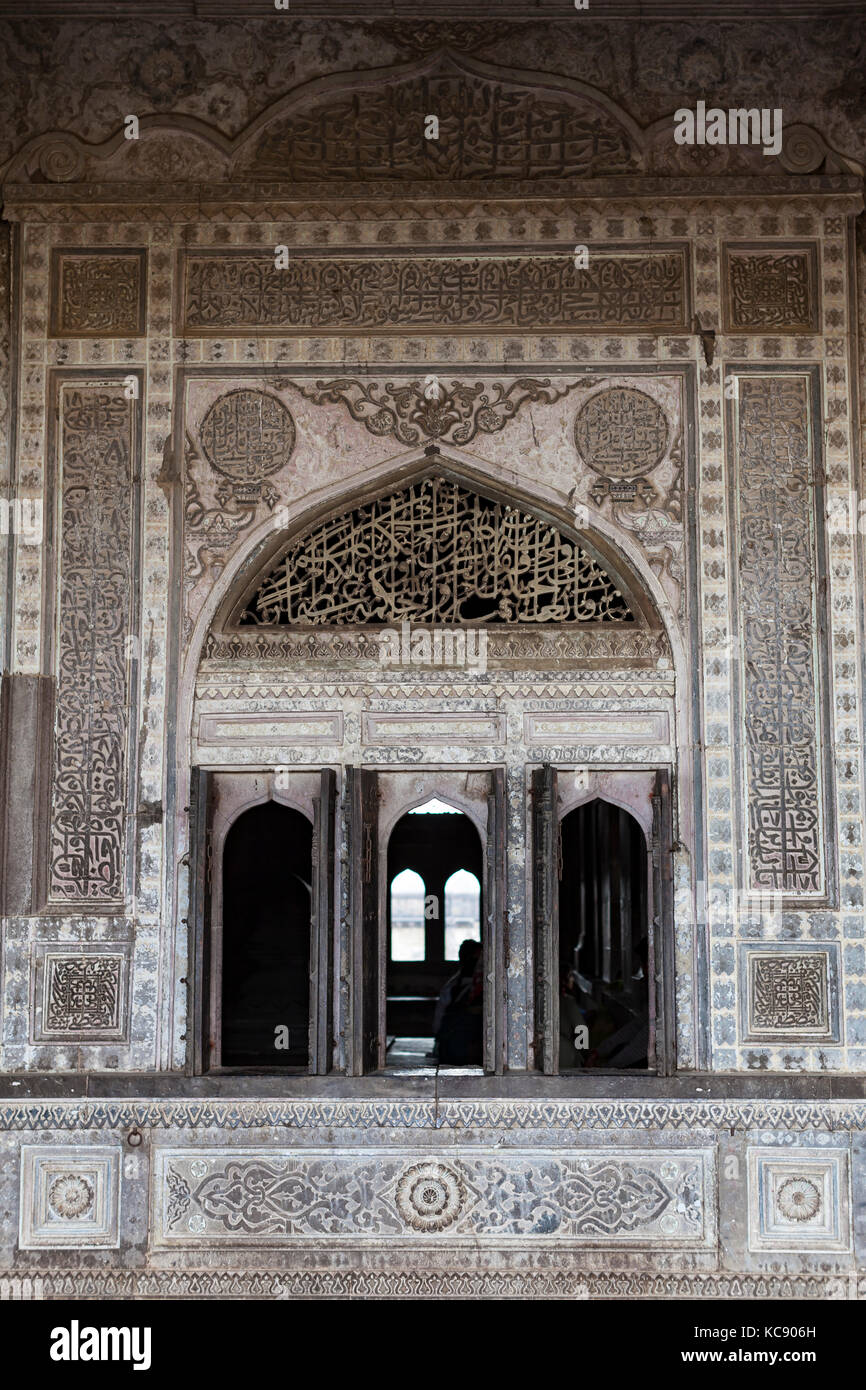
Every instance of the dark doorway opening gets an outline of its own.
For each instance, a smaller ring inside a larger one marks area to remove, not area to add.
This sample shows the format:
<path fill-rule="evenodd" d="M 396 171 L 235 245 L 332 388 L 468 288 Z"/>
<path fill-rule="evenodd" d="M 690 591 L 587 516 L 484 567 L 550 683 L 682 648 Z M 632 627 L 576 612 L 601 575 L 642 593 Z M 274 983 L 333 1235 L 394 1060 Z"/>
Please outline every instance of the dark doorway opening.
<path fill-rule="evenodd" d="M 597 799 L 570 812 L 561 821 L 561 852 L 562 872 L 559 889 L 559 1071 L 585 1067 L 599 1067 L 613 1070 L 644 1069 L 653 1066 L 650 965 L 651 954 L 648 930 L 648 864 L 646 840 L 640 826 L 627 811 Z"/>
<path fill-rule="evenodd" d="M 309 1066 L 310 954 L 312 854 L 312 824 L 298 811 L 269 801 L 242 813 L 227 834 L 223 856 L 223 924 L 221 1042 L 221 1065 L 242 1067 Z"/>
<path fill-rule="evenodd" d="M 386 1065 L 390 1067 L 449 1065 L 482 1065 L 484 1004 L 481 959 L 485 905 L 482 900 L 483 856 L 479 836 L 469 817 L 434 800 L 401 817 L 390 834 L 387 859 Z"/>

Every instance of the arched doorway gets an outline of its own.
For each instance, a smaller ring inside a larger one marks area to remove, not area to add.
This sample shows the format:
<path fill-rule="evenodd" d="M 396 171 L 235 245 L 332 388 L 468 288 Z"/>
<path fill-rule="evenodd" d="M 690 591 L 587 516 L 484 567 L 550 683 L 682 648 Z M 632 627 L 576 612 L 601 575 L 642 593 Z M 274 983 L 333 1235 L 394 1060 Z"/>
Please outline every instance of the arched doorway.
<path fill-rule="evenodd" d="M 224 1067 L 307 1067 L 309 1054 L 310 988 L 310 933 L 312 825 L 300 812 L 272 800 L 244 811 L 230 827 L 225 841 L 222 866 L 222 936 L 220 1032 L 220 1064 Z"/>
<path fill-rule="evenodd" d="M 404 814 L 393 827 L 388 841 L 387 874 L 386 1062 L 389 1067 L 431 1064 L 482 1065 L 483 978 L 481 973 L 483 851 L 478 835 L 469 817 L 435 798 Z M 477 944 L 477 949 L 462 948 L 464 942 Z"/>
<path fill-rule="evenodd" d="M 559 893 L 557 970 L 560 999 L 559 1071 L 596 1066 L 612 1069 L 646 1069 L 651 1063 L 649 958 L 651 934 L 648 909 L 650 871 L 646 840 L 639 824 L 626 810 L 596 798 L 568 812 L 560 822 L 561 866 Z M 576 1041 L 575 1028 L 586 1030 Z"/>

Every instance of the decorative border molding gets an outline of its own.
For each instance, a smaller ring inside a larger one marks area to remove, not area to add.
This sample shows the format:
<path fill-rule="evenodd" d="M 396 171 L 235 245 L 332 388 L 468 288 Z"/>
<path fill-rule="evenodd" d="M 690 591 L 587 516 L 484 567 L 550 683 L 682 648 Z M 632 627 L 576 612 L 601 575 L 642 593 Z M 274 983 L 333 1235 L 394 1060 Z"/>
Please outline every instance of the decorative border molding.
<path fill-rule="evenodd" d="M 403 1268 L 370 1270 L 317 1268 L 260 1270 L 204 1269 L 73 1271 L 16 1268 L 0 1272 L 0 1279 L 40 1278 L 42 1298 L 62 1300 L 73 1298 L 100 1300 L 261 1298 L 282 1301 L 292 1299 L 461 1299 L 630 1300 L 635 1298 L 670 1299 L 841 1300 L 866 1297 L 866 1277 L 804 1273 L 786 1274 L 686 1271 L 633 1271 L 583 1272 L 567 1262 L 551 1267 L 548 1256 L 544 1270 L 424 1269 Z"/>
<path fill-rule="evenodd" d="M 517 1133 L 534 1129 L 572 1131 L 577 1128 L 603 1132 L 624 1130 L 682 1132 L 733 1130 L 797 1132 L 812 1130 L 866 1132 L 866 1101 L 673 1100 L 441 1099 L 418 1100 L 404 1097 L 368 1099 L 207 1099 L 25 1100 L 0 1103 L 0 1131 L 23 1132 L 50 1130 L 112 1131 L 116 1129 L 270 1131 L 277 1128 L 310 1130 L 334 1128 L 367 1132 L 415 1129 L 432 1131 L 492 1130 Z M 702 1079 L 710 1086 L 714 1078 L 710 1075 Z"/>

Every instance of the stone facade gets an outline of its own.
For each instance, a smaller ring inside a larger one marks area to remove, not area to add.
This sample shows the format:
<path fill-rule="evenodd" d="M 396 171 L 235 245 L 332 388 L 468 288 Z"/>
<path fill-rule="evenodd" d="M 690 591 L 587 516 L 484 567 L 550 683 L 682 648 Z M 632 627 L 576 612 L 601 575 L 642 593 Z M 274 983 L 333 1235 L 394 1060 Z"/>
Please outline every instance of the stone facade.
<path fill-rule="evenodd" d="M 0 401 L 12 498 L 42 504 L 39 536 L 7 526 L 0 575 L 4 637 L 0 858 L 5 877 L 0 963 L 2 1274 L 43 1279 L 50 1294 L 231 1296 L 858 1297 L 866 1272 L 856 1197 L 866 1179 L 866 989 L 862 394 L 866 387 L 862 218 L 866 142 L 847 23 L 648 24 L 634 53 L 636 25 L 578 17 L 550 22 L 325 21 L 293 15 L 230 24 L 179 22 L 169 36 L 133 22 L 9 27 L 0 92 L 0 146 Z M 474 819 L 491 865 L 499 842 L 509 958 L 490 1031 L 497 1062 L 476 1078 L 359 1075 L 350 768 L 379 773 L 379 843 L 407 808 L 440 793 Z M 543 763 L 557 768 L 559 815 L 599 795 L 631 810 L 670 873 L 668 1076 L 543 1077 L 538 1049 L 529 779 Z M 314 1076 L 200 1078 L 202 907 L 208 891 L 196 818 L 201 775 L 220 803 L 214 845 L 242 807 L 275 798 L 316 820 L 322 768 L 336 774 L 329 1007 L 335 1028 Z M 483 553 L 455 547 L 466 575 L 507 559 L 519 518 L 550 558 L 543 589 L 564 604 L 561 632 L 522 609 L 489 622 L 486 670 L 393 664 L 362 631 L 380 597 L 363 557 L 370 527 L 418 523 L 440 484 L 460 512 L 496 533 Z M 784 107 L 783 150 L 676 146 L 671 113 L 719 89 L 733 105 Z M 354 585 L 342 611 L 312 585 L 289 601 L 282 576 L 289 545 L 337 552 Z M 28 102 L 14 65 L 55 44 L 53 82 Z M 657 774 L 674 789 L 666 843 L 653 811 Z M 422 136 L 428 111 L 440 119 L 438 140 Z M 578 631 L 587 600 L 600 620 Z"/>

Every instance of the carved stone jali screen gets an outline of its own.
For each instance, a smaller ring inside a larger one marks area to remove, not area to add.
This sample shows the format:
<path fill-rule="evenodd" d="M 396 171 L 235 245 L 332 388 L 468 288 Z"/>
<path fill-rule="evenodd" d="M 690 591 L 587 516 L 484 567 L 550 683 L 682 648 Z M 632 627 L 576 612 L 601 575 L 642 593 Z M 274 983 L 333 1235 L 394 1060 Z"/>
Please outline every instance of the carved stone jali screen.
<path fill-rule="evenodd" d="M 242 622 L 265 624 L 340 624 L 414 622 L 550 623 L 555 622 L 631 622 L 634 617 L 622 592 L 586 552 L 542 521 L 514 507 L 471 493 L 446 479 L 433 476 L 326 523 L 292 543 L 282 560 L 246 607 Z"/>

